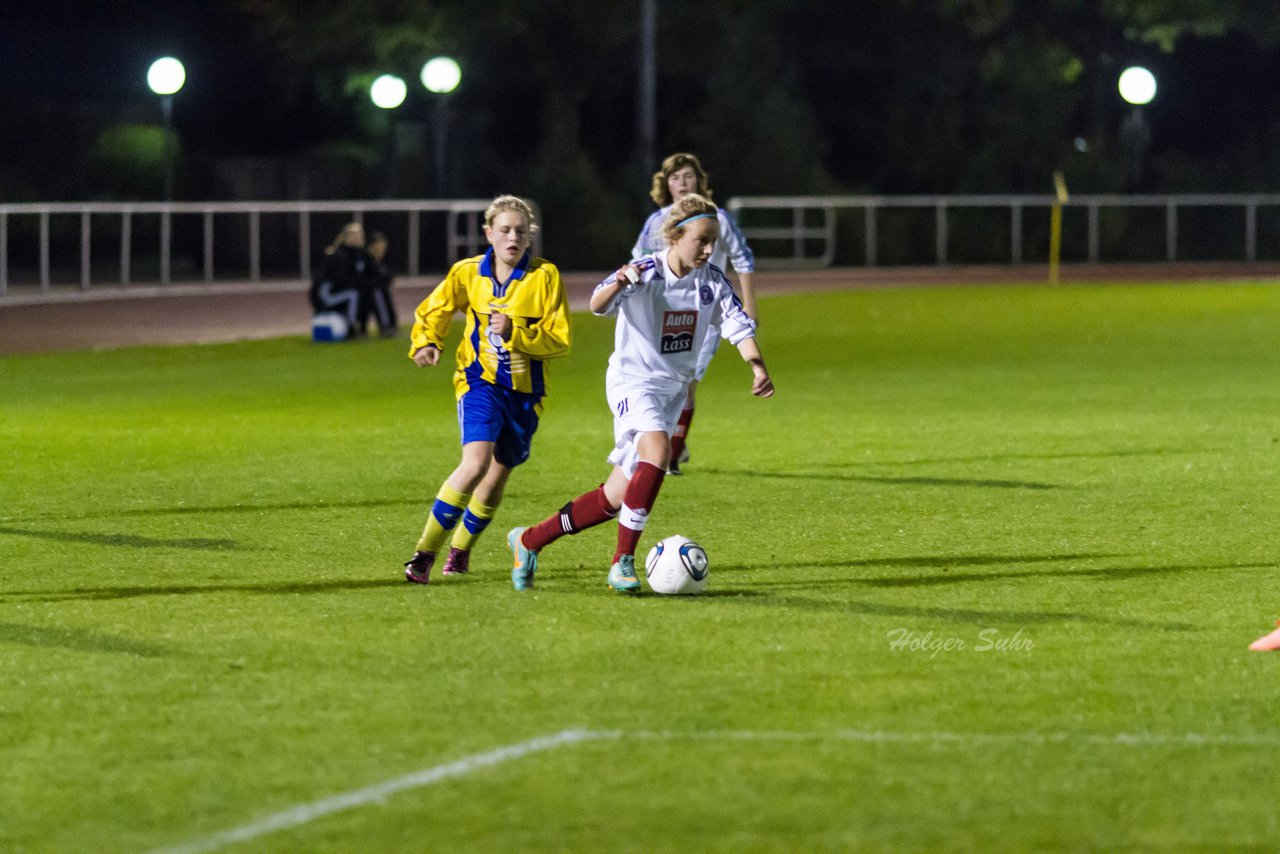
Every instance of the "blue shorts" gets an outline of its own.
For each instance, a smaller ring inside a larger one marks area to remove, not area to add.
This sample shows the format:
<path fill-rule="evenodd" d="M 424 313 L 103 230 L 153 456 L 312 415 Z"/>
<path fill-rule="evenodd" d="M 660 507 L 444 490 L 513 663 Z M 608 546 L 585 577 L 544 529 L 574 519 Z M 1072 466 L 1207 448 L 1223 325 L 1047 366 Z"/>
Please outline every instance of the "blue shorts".
<path fill-rule="evenodd" d="M 493 457 L 504 466 L 514 467 L 526 461 L 530 454 L 532 439 L 538 425 L 538 398 L 532 395 L 502 388 L 483 381 L 468 390 L 458 402 L 458 414 L 463 444 L 479 441 L 494 442 Z"/>

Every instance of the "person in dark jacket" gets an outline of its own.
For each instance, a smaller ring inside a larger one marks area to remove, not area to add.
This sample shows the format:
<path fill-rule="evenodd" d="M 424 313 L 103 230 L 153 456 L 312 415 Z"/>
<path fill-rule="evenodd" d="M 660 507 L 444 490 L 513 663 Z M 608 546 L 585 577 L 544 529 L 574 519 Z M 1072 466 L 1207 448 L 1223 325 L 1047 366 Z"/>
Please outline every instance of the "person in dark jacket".
<path fill-rule="evenodd" d="M 360 301 L 355 324 L 359 334 L 365 334 L 371 314 L 374 319 L 383 338 L 390 338 L 397 334 L 398 321 L 392 293 L 393 275 L 386 261 L 388 238 L 381 232 L 374 231 L 369 234 L 367 243 L 368 263 L 360 280 Z"/>
<path fill-rule="evenodd" d="M 349 336 L 354 337 L 361 333 L 357 325 L 360 303 L 361 280 L 369 266 L 369 256 L 365 248 L 365 234 L 362 224 L 353 221 L 344 227 L 326 249 L 320 269 L 315 276 L 308 296 L 315 312 L 335 312 L 341 315 L 347 323 Z"/>

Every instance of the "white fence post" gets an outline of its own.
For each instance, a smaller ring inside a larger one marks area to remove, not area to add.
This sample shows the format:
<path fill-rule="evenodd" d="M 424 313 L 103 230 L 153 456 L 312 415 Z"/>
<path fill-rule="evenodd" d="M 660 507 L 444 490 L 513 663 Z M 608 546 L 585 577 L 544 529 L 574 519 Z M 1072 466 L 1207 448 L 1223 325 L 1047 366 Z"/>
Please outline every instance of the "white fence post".
<path fill-rule="evenodd" d="M 877 229 L 877 205 L 872 201 L 865 206 L 865 222 L 864 226 L 865 236 L 865 262 L 867 267 L 876 267 L 878 262 L 877 245 L 878 238 Z"/>
<path fill-rule="evenodd" d="M 159 251 L 160 281 L 163 286 L 169 284 L 171 279 L 171 257 L 172 229 L 171 212 L 167 204 L 160 214 L 160 246 Z"/>
<path fill-rule="evenodd" d="M 1250 202 L 1245 208 L 1245 253 L 1247 262 L 1255 262 L 1257 258 L 1257 203 Z"/>
<path fill-rule="evenodd" d="M 1010 226 L 1011 236 L 1010 240 L 1011 246 L 1011 264 L 1021 264 L 1023 256 L 1022 236 L 1023 222 L 1023 205 L 1019 201 L 1011 205 Z"/>
<path fill-rule="evenodd" d="M 8 281 L 8 214 L 0 211 L 0 297 L 7 295 Z"/>
<path fill-rule="evenodd" d="M 212 210 L 206 209 L 202 216 L 202 232 L 203 276 L 206 283 L 212 283 L 214 278 L 214 261 L 213 257 L 214 245 L 214 219 Z"/>
<path fill-rule="evenodd" d="M 81 250 L 80 267 L 81 276 L 80 285 L 82 290 L 88 290 L 91 285 L 91 234 L 90 215 L 89 210 L 81 211 Z"/>
<path fill-rule="evenodd" d="M 250 280 L 256 282 L 261 280 L 261 241 L 260 212 L 256 209 L 249 211 L 249 272 Z"/>

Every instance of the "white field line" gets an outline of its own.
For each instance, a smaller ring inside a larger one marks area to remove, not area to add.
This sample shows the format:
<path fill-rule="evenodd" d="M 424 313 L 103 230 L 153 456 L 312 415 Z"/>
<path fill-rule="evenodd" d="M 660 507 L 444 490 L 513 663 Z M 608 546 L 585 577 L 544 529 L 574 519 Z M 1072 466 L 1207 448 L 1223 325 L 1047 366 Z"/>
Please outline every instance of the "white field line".
<path fill-rule="evenodd" d="M 665 740 L 768 741 L 846 741 L 868 743 L 916 743 L 968 745 L 1001 743 L 1031 744 L 1083 744 L 1148 747 L 1280 747 L 1280 735 L 1232 736 L 1226 735 L 1141 733 L 1093 733 L 1037 731 L 1000 733 L 927 731 L 876 731 L 842 730 L 804 732 L 785 731 L 721 730 L 701 732 L 650 731 L 615 734 L 607 737 L 638 738 Z"/>
<path fill-rule="evenodd" d="M 366 787 L 291 808 L 247 824 L 178 846 L 157 850 L 156 854 L 200 854 L 217 850 L 228 845 L 249 841 L 280 830 L 301 825 L 337 812 L 379 802 L 396 793 L 427 786 L 538 752 L 588 740 L 617 737 L 619 733 L 571 729 L 549 736 L 534 739 L 462 758 L 453 762 L 428 768 Z"/>
<path fill-rule="evenodd" d="M 233 844 L 244 842 L 284 829 L 299 826 L 334 813 L 384 801 L 390 795 L 427 786 L 533 754 L 583 742 L 604 740 L 793 741 L 844 741 L 874 744 L 922 744 L 968 746 L 980 744 L 1007 743 L 1038 745 L 1078 743 L 1082 744 L 1143 747 L 1280 747 L 1280 735 L 1236 736 L 1203 734 L 1032 732 L 985 733 L 836 730 L 807 732 L 742 730 L 711 730 L 702 732 L 593 730 L 573 729 L 483 752 L 366 787 L 284 810 L 253 822 L 178 846 L 154 850 L 153 854 L 205 854 Z"/>

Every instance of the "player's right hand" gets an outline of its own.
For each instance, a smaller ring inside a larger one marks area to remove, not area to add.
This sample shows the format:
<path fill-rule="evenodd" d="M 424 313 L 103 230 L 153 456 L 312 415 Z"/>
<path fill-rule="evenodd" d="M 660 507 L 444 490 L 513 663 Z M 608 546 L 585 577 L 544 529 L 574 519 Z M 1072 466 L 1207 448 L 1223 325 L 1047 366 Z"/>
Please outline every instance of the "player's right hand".
<path fill-rule="evenodd" d="M 619 268 L 614 275 L 616 281 L 619 286 L 624 287 L 630 284 L 637 284 L 640 280 L 639 272 L 636 267 L 630 264 L 626 264 Z"/>
<path fill-rule="evenodd" d="M 434 345 L 428 344 L 414 353 L 413 359 L 418 366 L 423 367 L 434 366 L 438 364 L 441 353 L 440 349 Z"/>

